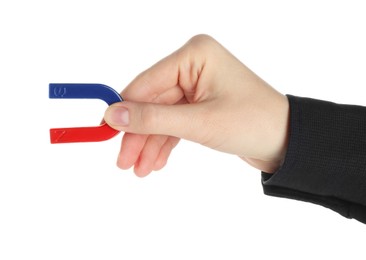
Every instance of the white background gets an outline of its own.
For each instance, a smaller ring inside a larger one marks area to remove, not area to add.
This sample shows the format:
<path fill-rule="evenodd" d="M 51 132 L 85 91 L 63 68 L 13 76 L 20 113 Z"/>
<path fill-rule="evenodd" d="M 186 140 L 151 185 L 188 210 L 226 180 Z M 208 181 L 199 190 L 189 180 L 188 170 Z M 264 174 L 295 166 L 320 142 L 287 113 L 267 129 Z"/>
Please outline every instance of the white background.
<path fill-rule="evenodd" d="M 366 86 L 366 9 L 363 1 L 161 1 L 0 1 L 0 110 L 2 122 L 0 132 L 0 259 L 283 259 L 364 259 L 365 225 L 346 219 L 327 209 L 311 204 L 266 196 L 262 193 L 259 171 L 248 166 L 237 157 L 221 153 L 184 141 L 175 149 L 166 168 L 143 179 L 134 176 L 132 170 L 124 171 L 117 168 L 115 164 L 122 134 L 108 141 L 99 143 L 49 145 L 48 128 L 55 127 L 98 125 L 106 107 L 101 101 L 48 100 L 48 82 L 103 83 L 120 91 L 140 72 L 181 46 L 192 36 L 199 33 L 210 34 L 259 75 L 281 92 L 347 103 L 366 105 L 364 90 Z"/>

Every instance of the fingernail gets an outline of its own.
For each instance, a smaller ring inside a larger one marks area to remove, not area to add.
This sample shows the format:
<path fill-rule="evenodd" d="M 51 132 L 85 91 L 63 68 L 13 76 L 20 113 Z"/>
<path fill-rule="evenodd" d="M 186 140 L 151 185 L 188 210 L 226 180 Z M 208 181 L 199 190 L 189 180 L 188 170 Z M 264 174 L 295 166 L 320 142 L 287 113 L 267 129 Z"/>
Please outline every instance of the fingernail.
<path fill-rule="evenodd" d="M 127 126 L 129 123 L 129 112 L 127 108 L 121 107 L 114 107 L 110 109 L 110 117 L 109 115 L 110 122 L 111 124 L 121 126 Z"/>

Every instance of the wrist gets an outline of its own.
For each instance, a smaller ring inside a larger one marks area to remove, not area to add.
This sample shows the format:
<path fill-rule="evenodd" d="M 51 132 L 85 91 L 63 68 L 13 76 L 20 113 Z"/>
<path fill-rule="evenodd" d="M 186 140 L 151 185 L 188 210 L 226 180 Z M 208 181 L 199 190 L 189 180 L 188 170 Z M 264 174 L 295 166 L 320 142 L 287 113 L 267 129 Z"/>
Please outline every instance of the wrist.
<path fill-rule="evenodd" d="M 274 134 L 274 139 L 273 137 L 274 143 L 274 162 L 275 170 L 278 170 L 284 163 L 287 151 L 289 139 L 289 125 L 290 117 L 289 119 L 290 111 L 289 102 L 287 96 L 281 94 L 281 99 L 279 103 L 278 110 L 275 112 L 277 113 L 275 117 L 277 122 L 276 123 Z"/>

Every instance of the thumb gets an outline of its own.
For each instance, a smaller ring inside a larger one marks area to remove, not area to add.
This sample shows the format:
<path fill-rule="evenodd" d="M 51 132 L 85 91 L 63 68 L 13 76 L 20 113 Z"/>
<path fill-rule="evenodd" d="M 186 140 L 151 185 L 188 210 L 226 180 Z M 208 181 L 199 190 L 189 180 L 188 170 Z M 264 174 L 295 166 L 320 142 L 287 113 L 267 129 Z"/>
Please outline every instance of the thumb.
<path fill-rule="evenodd" d="M 104 119 L 108 125 L 117 130 L 137 134 L 146 134 L 167 135 L 185 139 L 196 142 L 202 142 L 201 137 L 206 136 L 202 129 L 207 129 L 203 119 L 205 118 L 201 104 L 189 104 L 167 105 L 148 103 L 142 103 L 125 101 L 123 102 L 116 103 L 108 107 L 105 113 Z"/>

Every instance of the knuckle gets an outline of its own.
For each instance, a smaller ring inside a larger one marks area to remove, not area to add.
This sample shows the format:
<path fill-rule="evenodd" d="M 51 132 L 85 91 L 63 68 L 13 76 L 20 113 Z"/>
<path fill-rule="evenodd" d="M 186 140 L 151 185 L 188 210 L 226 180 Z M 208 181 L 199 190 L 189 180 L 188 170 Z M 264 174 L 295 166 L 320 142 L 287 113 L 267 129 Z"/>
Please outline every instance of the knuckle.
<path fill-rule="evenodd" d="M 148 132 L 151 133 L 156 130 L 158 113 L 156 108 L 154 105 L 148 104 L 146 104 L 142 106 L 140 110 L 140 122 L 137 122 L 141 125 L 140 126 L 139 128 L 144 132 Z"/>
<path fill-rule="evenodd" d="M 195 54 L 206 53 L 210 51 L 209 49 L 214 46 L 215 46 L 216 41 L 210 36 L 205 34 L 200 34 L 195 36 L 194 36 L 189 40 L 185 46 L 184 50 L 193 55 Z"/>
<path fill-rule="evenodd" d="M 210 36 L 206 34 L 199 34 L 194 36 L 190 39 L 190 41 L 189 42 L 193 44 L 198 44 L 210 42 L 214 41 L 214 39 Z"/>

